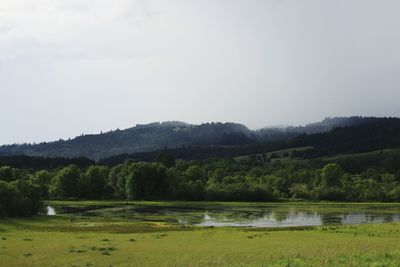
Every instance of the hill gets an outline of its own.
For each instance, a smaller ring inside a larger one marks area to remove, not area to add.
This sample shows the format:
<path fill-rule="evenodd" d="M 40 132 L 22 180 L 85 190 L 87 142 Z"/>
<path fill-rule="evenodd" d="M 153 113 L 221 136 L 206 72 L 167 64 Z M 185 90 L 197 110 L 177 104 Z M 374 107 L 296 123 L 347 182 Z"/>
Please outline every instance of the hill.
<path fill-rule="evenodd" d="M 219 146 L 242 145 L 252 143 L 256 138 L 255 134 L 243 125 L 234 123 L 209 123 L 198 125 L 192 125 L 180 122 L 166 122 L 162 123 L 154 123 L 143 125 L 137 125 L 129 129 L 112 131 L 100 134 L 83 135 L 70 140 L 61 140 L 54 142 L 48 142 L 37 144 L 19 144 L 0 146 L 0 155 L 4 156 L 17 155 L 22 155 L 52 157 L 87 157 L 96 160 L 102 158 L 125 153 L 130 153 L 152 151 L 165 148 L 176 148 L 184 146 Z"/>
<path fill-rule="evenodd" d="M 98 160 L 112 157 L 112 162 L 131 157 L 149 159 L 157 155 L 158 151 L 167 149 L 180 158 L 193 159 L 212 157 L 227 157 L 258 153 L 294 147 L 314 147 L 314 149 L 305 151 L 297 151 L 301 157 L 312 157 L 330 155 L 337 153 L 353 152 L 362 152 L 386 148 L 400 147 L 399 135 L 400 131 L 400 119 L 392 118 L 338 117 L 336 118 L 327 118 L 319 122 L 303 126 L 269 127 L 253 131 L 241 124 L 235 123 L 206 123 L 198 125 L 194 125 L 176 121 L 141 125 L 122 130 L 117 130 L 99 134 L 84 135 L 68 140 L 62 140 L 37 144 L 22 144 L 4 145 L 0 147 L 0 156 L 10 156 L 23 155 L 41 157 L 65 157 L 69 158 L 84 157 L 94 160 Z"/>
<path fill-rule="evenodd" d="M 257 158 L 263 161 L 280 161 L 294 159 L 312 159 L 324 157 L 330 157 L 335 155 L 361 153 L 387 149 L 391 149 L 400 148 L 400 119 L 396 118 L 358 118 L 336 119 L 327 119 L 319 124 L 312 124 L 308 126 L 301 127 L 281 128 L 281 135 L 269 135 L 270 140 L 261 134 L 257 135 L 257 141 L 248 145 L 223 147 L 219 146 L 207 147 L 187 147 L 157 151 L 118 155 L 102 159 L 100 163 L 109 165 L 113 165 L 121 163 L 128 159 L 135 159 L 141 161 L 152 161 L 161 153 L 168 153 L 179 159 L 192 160 L 198 160 L 210 158 L 225 158 L 246 159 Z M 310 132 L 319 131 L 324 131 L 317 133 L 307 134 L 306 131 Z M 276 128 L 271 132 L 278 133 Z M 353 124 L 349 123 L 351 120 Z"/>

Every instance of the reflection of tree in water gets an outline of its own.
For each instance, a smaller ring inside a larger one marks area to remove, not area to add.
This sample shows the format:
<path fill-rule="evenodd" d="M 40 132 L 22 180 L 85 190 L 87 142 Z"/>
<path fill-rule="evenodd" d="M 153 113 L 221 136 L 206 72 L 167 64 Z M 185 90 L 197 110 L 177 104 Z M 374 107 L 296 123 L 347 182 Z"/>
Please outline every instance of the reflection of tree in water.
<path fill-rule="evenodd" d="M 324 206 L 325 210 L 318 209 L 314 206 L 288 205 L 275 205 L 261 206 L 245 205 L 235 206 L 201 205 L 197 206 L 193 205 L 166 205 L 162 206 L 154 205 L 133 205 L 126 203 L 114 205 L 97 205 L 84 207 L 66 206 L 56 206 L 55 209 L 56 214 L 69 214 L 73 216 L 96 216 L 116 218 L 123 218 L 131 221 L 149 221 L 188 224 L 199 224 L 206 222 L 209 226 L 214 224 L 221 226 L 226 224 L 247 225 L 258 227 L 263 227 L 308 225 L 331 224 L 331 225 L 373 223 L 392 222 L 400 221 L 400 212 L 398 208 L 392 210 L 384 211 L 379 210 L 378 207 L 373 207 L 366 211 L 352 206 L 341 208 L 337 208 L 330 210 Z"/>
<path fill-rule="evenodd" d="M 267 216 L 273 218 L 278 222 L 282 222 L 294 217 L 300 216 L 301 217 L 311 217 L 315 215 L 317 213 L 307 210 L 298 209 L 291 207 L 288 209 L 278 209 L 274 211 L 273 211 Z"/>
<path fill-rule="evenodd" d="M 386 224 L 388 222 L 392 222 L 394 221 L 393 214 L 385 214 L 383 218 L 383 220 Z"/>
<path fill-rule="evenodd" d="M 281 222 L 287 219 L 290 215 L 290 214 L 289 210 L 284 211 L 280 210 L 282 211 L 272 212 L 271 215 L 273 215 L 276 221 Z"/>
<path fill-rule="evenodd" d="M 205 213 L 208 219 L 206 220 L 211 220 L 219 222 L 228 221 L 240 221 L 253 220 L 257 219 L 262 218 L 265 216 L 265 211 L 259 210 L 261 209 L 249 208 L 215 208 L 211 209 L 212 208 L 205 210 Z"/>
<path fill-rule="evenodd" d="M 328 213 L 324 213 L 320 214 L 322 224 L 342 224 L 342 216 L 338 215 L 340 214 Z"/>

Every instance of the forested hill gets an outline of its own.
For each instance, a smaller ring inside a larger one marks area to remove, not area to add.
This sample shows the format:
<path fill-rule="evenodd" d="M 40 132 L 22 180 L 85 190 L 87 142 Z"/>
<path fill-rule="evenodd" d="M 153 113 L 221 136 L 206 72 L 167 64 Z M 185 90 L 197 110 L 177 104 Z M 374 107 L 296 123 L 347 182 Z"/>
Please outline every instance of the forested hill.
<path fill-rule="evenodd" d="M 144 125 L 140 125 L 124 130 L 117 130 L 99 134 L 83 135 L 70 140 L 62 140 L 54 142 L 35 144 L 19 144 L 0 146 L 0 155 L 4 156 L 17 155 L 43 156 L 80 157 L 87 157 L 95 160 L 106 157 L 126 153 L 130 153 L 152 151 L 165 148 L 175 148 L 185 146 L 219 146 L 242 145 L 249 144 L 255 141 L 257 136 L 244 125 L 233 123 L 209 123 L 198 125 L 191 125 L 181 122 L 166 122 L 162 123 L 153 123 Z"/>
<path fill-rule="evenodd" d="M 392 140 L 391 143 L 396 144 L 398 139 L 397 130 L 400 126 L 400 119 L 392 118 L 339 117 L 341 118 L 327 118 L 320 122 L 296 127 L 271 127 L 252 131 L 242 124 L 232 123 L 207 123 L 199 125 L 193 125 L 182 122 L 168 122 L 139 125 L 123 130 L 117 130 L 99 134 L 84 135 L 68 140 L 36 144 L 24 144 L 4 145 L 0 147 L 0 156 L 26 155 L 31 156 L 54 157 L 85 157 L 96 160 L 118 155 L 156 151 L 168 148 L 181 150 L 186 147 L 208 149 L 199 151 L 207 157 L 208 150 L 213 149 L 215 155 L 226 155 L 226 149 L 235 149 L 235 154 L 240 153 L 243 147 L 250 147 L 249 152 L 258 147 L 263 147 L 267 143 L 275 143 L 279 145 L 268 145 L 268 147 L 277 147 L 284 143 L 290 145 L 310 145 L 320 150 L 308 153 L 327 153 L 322 149 L 339 152 L 349 149 L 360 150 L 360 139 L 363 143 L 374 142 L 376 148 L 380 148 L 380 144 L 388 138 Z M 340 131 L 333 134 L 318 135 L 318 133 L 325 133 L 337 128 L 345 129 L 358 126 L 360 130 L 346 130 L 342 135 Z M 372 140 L 370 134 L 371 126 L 375 134 L 384 140 Z"/>
<path fill-rule="evenodd" d="M 328 132 L 306 135 L 306 134 L 298 136 L 290 141 L 290 146 L 312 146 L 313 150 L 308 150 L 301 153 L 303 157 L 308 158 L 341 154 L 356 153 L 366 152 L 391 148 L 400 148 L 400 119 L 396 118 L 388 118 L 384 119 L 372 119 L 367 123 L 344 127 L 338 127 Z"/>

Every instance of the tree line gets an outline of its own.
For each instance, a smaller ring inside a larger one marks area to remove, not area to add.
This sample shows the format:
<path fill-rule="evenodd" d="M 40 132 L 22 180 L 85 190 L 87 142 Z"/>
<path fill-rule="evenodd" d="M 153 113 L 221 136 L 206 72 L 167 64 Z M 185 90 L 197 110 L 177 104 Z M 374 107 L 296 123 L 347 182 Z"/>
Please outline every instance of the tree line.
<path fill-rule="evenodd" d="M 238 162 L 233 159 L 221 159 L 215 158 L 199 161 L 176 160 L 170 155 L 161 153 L 156 162 L 138 162 L 130 159 L 123 163 L 112 167 L 97 165 L 92 165 L 87 168 L 80 168 L 74 164 L 53 170 L 43 170 L 37 171 L 20 169 L 4 166 L 0 168 L 0 216 L 28 216 L 39 212 L 42 199 L 90 199 L 145 200 L 198 200 L 221 201 L 278 201 L 284 199 L 326 200 L 345 201 L 400 201 L 400 170 L 399 161 L 389 169 L 369 167 L 358 173 L 350 173 L 338 163 L 326 163 L 309 161 L 287 164 L 277 161 L 265 164 L 256 161 Z"/>

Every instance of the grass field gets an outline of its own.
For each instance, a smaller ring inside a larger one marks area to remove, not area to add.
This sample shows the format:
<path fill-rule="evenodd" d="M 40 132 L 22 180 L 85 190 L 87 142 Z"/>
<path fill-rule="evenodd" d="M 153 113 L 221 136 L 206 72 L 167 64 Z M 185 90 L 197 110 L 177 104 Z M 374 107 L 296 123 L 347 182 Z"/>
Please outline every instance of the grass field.
<path fill-rule="evenodd" d="M 384 149 L 382 150 L 377 150 L 368 152 L 360 153 L 347 154 L 337 155 L 330 157 L 326 157 L 320 158 L 324 161 L 333 162 L 331 161 L 336 161 L 342 159 L 351 159 L 366 158 L 371 157 L 378 156 L 382 154 L 391 155 L 396 155 L 400 154 L 400 149 Z"/>
<path fill-rule="evenodd" d="M 271 160 L 271 162 L 278 161 L 292 161 L 297 159 L 291 159 L 290 156 L 293 152 L 294 151 L 304 151 L 309 150 L 314 148 L 310 146 L 305 146 L 303 147 L 297 147 L 279 150 L 263 153 L 265 156 Z M 249 155 L 244 155 L 240 156 L 234 157 L 234 160 L 239 161 L 237 162 L 247 161 L 249 160 L 251 156 Z M 274 154 L 278 157 L 276 158 L 270 159 L 273 154 Z M 261 154 L 255 154 L 256 157 L 261 158 Z"/>
<path fill-rule="evenodd" d="M 29 219 L 0 219 L 0 266 L 400 266 L 400 224 L 390 223 L 373 225 L 306 227 L 279 229 L 230 228 L 201 228 L 171 225 L 153 222 L 130 222 L 101 218 L 70 218 L 61 216 L 39 217 Z"/>

